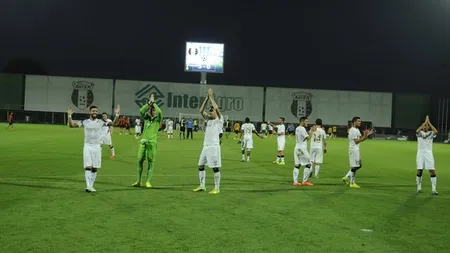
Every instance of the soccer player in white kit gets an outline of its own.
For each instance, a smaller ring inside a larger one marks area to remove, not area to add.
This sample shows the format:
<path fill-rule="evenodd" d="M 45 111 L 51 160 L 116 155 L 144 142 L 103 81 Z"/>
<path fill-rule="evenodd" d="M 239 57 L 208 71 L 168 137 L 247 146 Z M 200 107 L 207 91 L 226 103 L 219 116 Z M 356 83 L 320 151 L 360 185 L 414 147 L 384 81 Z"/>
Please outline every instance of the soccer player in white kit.
<path fill-rule="evenodd" d="M 73 122 L 72 117 L 73 111 L 71 107 L 69 107 L 68 112 L 68 119 L 69 127 L 84 127 L 84 138 L 83 157 L 85 172 L 86 187 L 85 192 L 94 192 L 96 191 L 93 187 L 97 174 L 97 170 L 101 168 L 101 157 L 102 129 L 105 125 L 109 126 L 113 126 L 117 121 L 119 117 L 120 107 L 119 104 L 115 110 L 115 117 L 113 122 L 106 123 L 102 120 L 97 118 L 98 113 L 98 109 L 96 106 L 92 106 L 89 108 L 90 112 L 90 118 L 82 121 L 81 126 L 77 123 Z"/>
<path fill-rule="evenodd" d="M 141 135 L 142 133 L 142 131 L 141 119 L 140 118 L 136 118 L 135 121 L 135 136 L 137 140 Z"/>
<path fill-rule="evenodd" d="M 267 136 L 267 130 L 268 132 L 267 128 L 267 124 L 264 122 L 262 122 L 261 125 L 260 133 L 264 134 L 263 135 L 263 136 Z"/>
<path fill-rule="evenodd" d="M 168 139 L 173 139 L 173 130 L 174 124 L 173 120 L 169 118 L 169 119 L 166 120 L 166 130 L 167 128 Z"/>
<path fill-rule="evenodd" d="M 362 167 L 359 144 L 364 141 L 373 133 L 373 129 L 367 129 L 363 131 L 363 136 L 358 128 L 361 126 L 361 122 L 360 117 L 353 117 L 352 122 L 352 126 L 349 131 L 348 135 L 349 143 L 349 159 L 350 169 L 346 175 L 342 179 L 344 183 L 348 185 L 352 188 L 360 188 L 360 186 L 355 183 L 355 179 L 356 171 Z"/>
<path fill-rule="evenodd" d="M 317 119 L 315 123 L 315 131 L 311 131 L 310 153 L 312 165 L 313 165 L 312 170 L 314 174 L 314 178 L 319 178 L 319 173 L 321 164 L 323 163 L 323 157 L 325 152 L 326 154 L 327 150 L 327 144 L 325 140 L 327 135 L 325 131 L 322 127 L 322 123 L 323 124 L 321 119 Z"/>
<path fill-rule="evenodd" d="M 285 135 L 285 127 L 284 123 L 286 118 L 280 117 L 277 125 L 273 125 L 272 123 L 268 122 L 269 125 L 276 129 L 277 141 L 277 158 L 273 163 L 280 165 L 285 165 L 284 151 L 285 147 L 286 140 Z"/>
<path fill-rule="evenodd" d="M 102 119 L 105 124 L 102 129 L 103 138 L 102 139 L 102 145 L 108 145 L 110 151 L 111 157 L 113 160 L 116 156 L 115 151 L 115 149 L 112 143 L 112 126 L 108 124 L 112 124 L 112 120 L 108 118 L 108 114 L 105 112 L 103 112 L 102 115 Z"/>
<path fill-rule="evenodd" d="M 244 123 L 241 127 L 241 132 L 240 136 L 241 144 L 241 153 L 242 155 L 241 162 L 246 162 L 244 161 L 250 162 L 250 157 L 251 151 L 253 148 L 253 133 L 255 133 L 258 137 L 263 138 L 257 132 L 255 127 L 254 124 L 250 123 L 250 120 L 247 116 Z"/>
<path fill-rule="evenodd" d="M 434 159 L 432 145 L 433 147 L 433 140 L 436 136 L 438 132 L 436 128 L 433 126 L 429 120 L 429 116 L 426 116 L 425 122 L 416 130 L 417 135 L 418 147 L 416 159 L 417 167 L 417 174 L 416 178 L 417 188 L 417 194 L 422 193 L 422 174 L 424 169 L 429 170 L 431 183 L 432 187 L 432 195 L 438 195 L 436 188 L 437 182 Z M 429 131 L 431 127 L 431 131 Z"/>
<path fill-rule="evenodd" d="M 199 176 L 200 185 L 192 191 L 199 192 L 206 191 L 205 180 L 206 176 L 205 165 L 213 169 L 214 173 L 214 179 L 215 187 L 209 194 L 220 194 L 220 182 L 221 176 L 220 172 L 221 162 L 221 153 L 220 138 L 219 136 L 224 123 L 224 119 L 219 110 L 219 108 L 213 97 L 213 93 L 212 89 L 208 89 L 208 93 L 200 109 L 201 115 L 205 118 L 207 125 L 204 138 L 203 148 L 201 152 L 198 164 Z M 211 106 L 207 114 L 205 110 L 208 100 L 211 101 Z"/>
<path fill-rule="evenodd" d="M 305 117 L 300 117 L 300 125 L 295 129 L 296 144 L 294 150 L 294 157 L 295 165 L 293 171 L 293 186 L 312 186 L 313 184 L 308 181 L 309 177 L 311 173 L 311 165 L 310 156 L 307 149 L 307 142 L 310 137 L 306 130 L 306 126 L 308 125 L 308 119 Z M 299 174 L 300 166 L 304 166 L 303 177 L 301 184 L 298 180 Z M 315 132 L 315 125 L 309 133 Z"/>

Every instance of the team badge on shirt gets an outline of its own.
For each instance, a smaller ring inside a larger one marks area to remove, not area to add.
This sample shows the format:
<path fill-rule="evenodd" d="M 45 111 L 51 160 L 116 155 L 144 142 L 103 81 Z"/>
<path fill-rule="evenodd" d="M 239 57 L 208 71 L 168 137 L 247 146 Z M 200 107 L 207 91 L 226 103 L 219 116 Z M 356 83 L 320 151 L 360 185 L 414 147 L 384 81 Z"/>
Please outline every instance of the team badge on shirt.
<path fill-rule="evenodd" d="M 78 109 L 83 110 L 87 108 L 93 104 L 94 100 L 94 96 L 93 91 L 94 83 L 85 81 L 77 81 L 73 82 L 73 84 L 74 89 L 71 95 L 71 100 L 74 106 L 76 106 Z"/>
<path fill-rule="evenodd" d="M 312 112 L 312 104 L 311 102 L 312 94 L 303 92 L 295 92 L 291 94 L 293 98 L 293 100 L 291 106 L 291 111 L 293 115 L 297 118 L 304 117 L 308 117 Z"/>

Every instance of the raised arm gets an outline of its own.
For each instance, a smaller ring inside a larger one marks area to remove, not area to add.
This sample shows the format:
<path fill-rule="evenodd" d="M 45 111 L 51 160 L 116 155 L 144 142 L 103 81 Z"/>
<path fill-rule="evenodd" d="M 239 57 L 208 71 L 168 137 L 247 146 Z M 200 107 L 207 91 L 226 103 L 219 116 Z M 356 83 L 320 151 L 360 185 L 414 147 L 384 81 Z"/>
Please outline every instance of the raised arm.
<path fill-rule="evenodd" d="M 163 118 L 162 111 L 158 105 L 154 102 L 150 105 L 155 109 L 157 119 L 155 119 L 159 122 L 161 122 Z"/>
<path fill-rule="evenodd" d="M 140 115 L 143 117 L 147 116 L 146 115 L 146 113 L 149 108 L 149 104 L 147 103 L 143 105 L 139 110 Z"/>
<path fill-rule="evenodd" d="M 72 107 L 69 107 L 67 112 L 68 114 L 68 124 L 70 128 L 80 127 L 79 126 L 77 123 L 73 122 L 72 117 L 73 111 Z"/>
<path fill-rule="evenodd" d="M 423 129 L 426 124 L 428 124 L 426 120 L 425 122 L 424 122 L 416 129 L 416 133 L 418 133 Z"/>
<path fill-rule="evenodd" d="M 115 116 L 112 122 L 109 122 L 107 125 L 111 127 L 116 125 L 118 120 L 119 120 L 120 112 L 120 105 L 118 104 L 114 110 L 114 116 Z"/>
<path fill-rule="evenodd" d="M 429 119 L 429 118 L 428 114 L 426 117 L 426 121 L 428 125 L 429 125 L 432 130 L 435 136 L 438 132 L 438 131 L 432 124 Z"/>
<path fill-rule="evenodd" d="M 222 116 L 220 112 L 219 108 L 215 100 L 214 101 L 213 92 L 211 88 L 208 91 L 209 100 L 211 101 L 212 106 L 216 111 L 218 117 L 221 118 Z"/>
<path fill-rule="evenodd" d="M 206 119 L 207 117 L 207 113 L 205 111 L 207 103 L 209 99 L 209 95 L 207 95 L 200 109 L 200 113 L 202 116 L 202 117 Z"/>

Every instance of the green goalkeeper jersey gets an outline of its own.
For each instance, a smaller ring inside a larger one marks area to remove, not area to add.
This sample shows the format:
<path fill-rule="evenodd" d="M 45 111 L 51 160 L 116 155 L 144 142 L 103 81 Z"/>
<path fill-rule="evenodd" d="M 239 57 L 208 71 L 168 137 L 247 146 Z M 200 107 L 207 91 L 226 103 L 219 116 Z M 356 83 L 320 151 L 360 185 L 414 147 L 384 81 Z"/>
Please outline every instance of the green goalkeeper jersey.
<path fill-rule="evenodd" d="M 156 112 L 156 116 L 155 117 L 151 117 L 147 112 L 149 110 L 149 106 L 150 105 L 146 104 L 140 108 L 140 113 L 144 120 L 142 135 L 142 140 L 144 141 L 153 142 L 157 142 L 158 132 L 162 119 L 162 112 L 160 108 L 158 107 L 156 103 L 154 103 L 153 106 L 154 107 Z"/>

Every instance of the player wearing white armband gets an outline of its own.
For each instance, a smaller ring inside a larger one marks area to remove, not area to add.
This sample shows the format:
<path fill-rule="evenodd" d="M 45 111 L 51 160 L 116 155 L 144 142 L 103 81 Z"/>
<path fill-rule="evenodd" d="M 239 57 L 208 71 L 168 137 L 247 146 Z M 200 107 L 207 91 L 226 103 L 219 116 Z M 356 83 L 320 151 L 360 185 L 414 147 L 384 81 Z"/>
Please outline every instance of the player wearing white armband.
<path fill-rule="evenodd" d="M 326 154 L 327 150 L 327 145 L 325 140 L 327 135 L 325 131 L 322 127 L 322 120 L 317 118 L 315 126 L 315 131 L 311 131 L 310 153 L 311 157 L 311 161 L 313 165 L 312 170 L 312 175 L 314 172 L 314 178 L 319 178 L 319 173 L 321 164 L 323 163 L 323 157 L 325 152 Z"/>
<path fill-rule="evenodd" d="M 257 132 L 255 127 L 254 124 L 250 123 L 250 120 L 247 116 L 247 118 L 245 118 L 245 122 L 241 127 L 241 132 L 240 136 L 241 144 L 241 153 L 242 155 L 241 162 L 246 162 L 244 161 L 250 162 L 250 157 L 251 151 L 253 148 L 253 133 L 257 135 L 258 137 L 263 138 Z"/>
<path fill-rule="evenodd" d="M 114 159 L 116 157 L 115 150 L 115 149 L 112 143 L 112 119 L 111 121 L 108 117 L 108 113 L 104 112 L 102 114 L 102 119 L 105 124 L 102 128 L 102 134 L 103 136 L 102 141 L 102 145 L 108 145 L 111 154 L 111 158 Z"/>
<path fill-rule="evenodd" d="M 422 193 L 422 178 L 423 170 L 429 170 L 431 183 L 432 187 L 432 195 L 438 195 L 436 188 L 437 184 L 437 180 L 434 160 L 433 151 L 433 141 L 436 136 L 438 132 L 436 128 L 432 125 L 429 119 L 429 116 L 426 116 L 425 122 L 416 130 L 417 135 L 418 147 L 416 158 L 417 168 L 417 174 L 416 178 L 417 188 L 417 194 Z M 431 127 L 431 131 L 429 131 Z"/>

